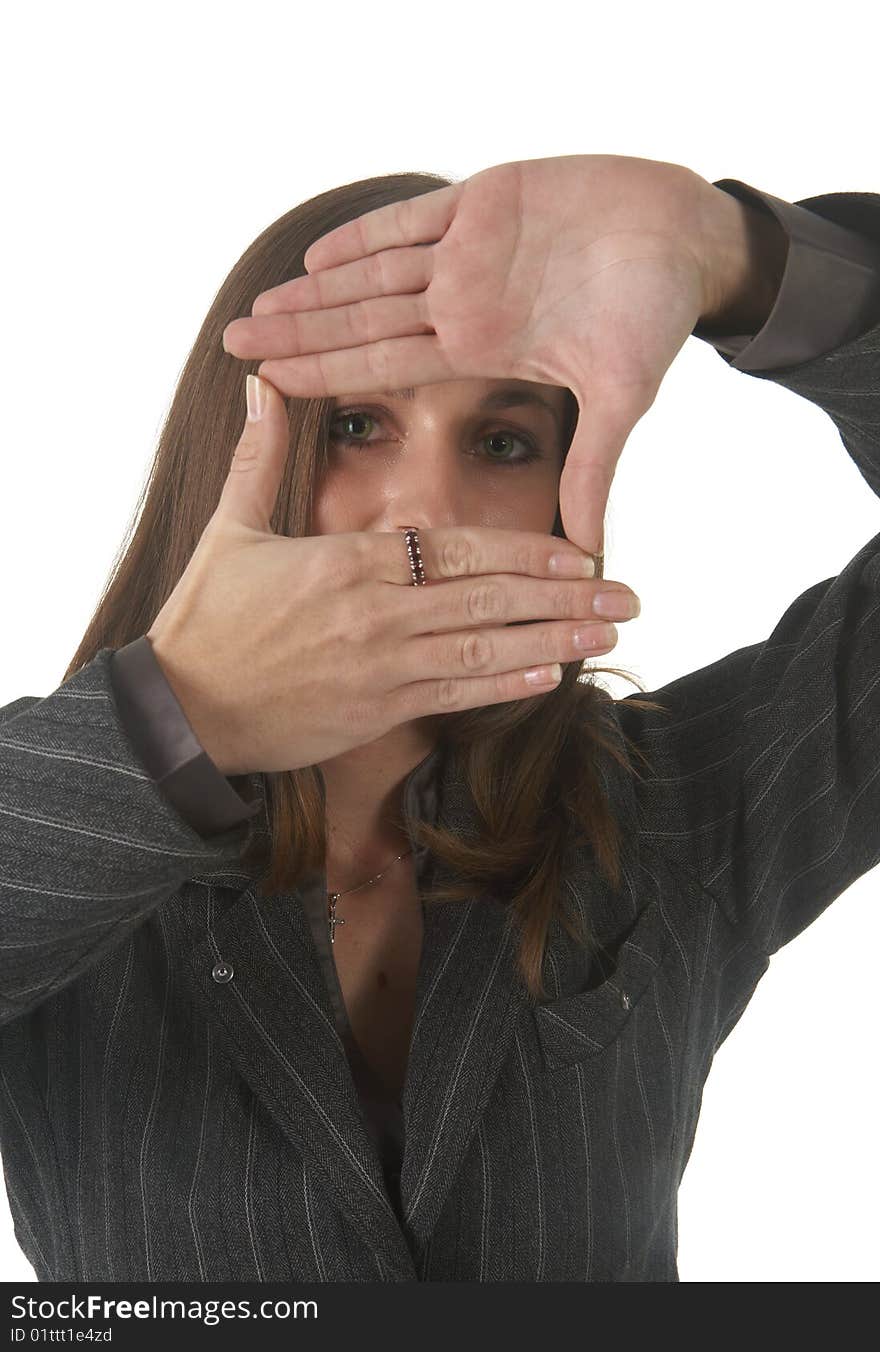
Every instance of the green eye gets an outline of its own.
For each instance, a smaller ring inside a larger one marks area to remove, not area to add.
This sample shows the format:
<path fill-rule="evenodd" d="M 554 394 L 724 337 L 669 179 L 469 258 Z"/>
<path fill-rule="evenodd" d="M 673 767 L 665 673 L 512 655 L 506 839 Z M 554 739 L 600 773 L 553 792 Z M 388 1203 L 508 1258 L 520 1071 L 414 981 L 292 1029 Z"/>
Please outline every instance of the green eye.
<path fill-rule="evenodd" d="M 508 457 L 500 458 L 496 455 L 488 455 L 486 459 L 501 466 L 513 466 L 525 464 L 543 458 L 531 439 L 520 433 L 505 429 L 497 429 L 484 434 L 483 441 L 503 437 L 519 442 L 525 449 L 525 453 L 515 458 Z M 375 423 L 379 420 L 370 411 L 359 409 L 338 412 L 331 421 L 329 436 L 331 441 L 340 442 L 344 445 L 371 445 L 382 438 L 376 437 L 370 441 L 366 440 L 360 435 L 349 432 L 338 432 L 333 430 L 336 424 L 341 422 L 352 423 L 365 420 L 370 423 Z"/>
<path fill-rule="evenodd" d="M 374 421 L 371 415 L 365 412 L 354 411 L 349 413 L 343 413 L 336 416 L 331 423 L 331 428 L 337 422 L 344 420 L 348 422 L 355 422 L 358 420 Z M 345 434 L 336 434 L 331 431 L 331 439 L 336 440 L 340 440 L 349 444 L 361 440 L 360 436 L 356 436 Z"/>

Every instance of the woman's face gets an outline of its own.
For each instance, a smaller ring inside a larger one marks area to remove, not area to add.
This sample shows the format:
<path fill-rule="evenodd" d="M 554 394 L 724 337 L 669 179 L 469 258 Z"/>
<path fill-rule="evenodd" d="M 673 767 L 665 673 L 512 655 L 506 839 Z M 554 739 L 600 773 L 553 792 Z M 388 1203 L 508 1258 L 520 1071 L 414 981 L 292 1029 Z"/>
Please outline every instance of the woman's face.
<path fill-rule="evenodd" d="M 389 531 L 412 525 L 422 529 L 461 526 L 476 526 L 552 533 L 558 502 L 558 487 L 563 458 L 561 439 L 567 397 L 564 387 L 511 379 L 466 379 L 420 386 L 409 390 L 359 395 L 355 392 L 333 398 L 329 434 L 327 468 L 316 487 L 312 532 L 318 534 L 372 530 Z"/>

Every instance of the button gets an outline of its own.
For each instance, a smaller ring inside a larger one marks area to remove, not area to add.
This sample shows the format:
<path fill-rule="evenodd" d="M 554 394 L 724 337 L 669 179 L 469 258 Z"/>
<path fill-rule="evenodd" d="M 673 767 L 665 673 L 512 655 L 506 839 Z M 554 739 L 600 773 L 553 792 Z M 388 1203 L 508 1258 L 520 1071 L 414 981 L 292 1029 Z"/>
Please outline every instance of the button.
<path fill-rule="evenodd" d="M 232 965 L 221 960 L 216 963 L 212 970 L 212 976 L 215 981 L 219 983 L 224 983 L 230 981 L 233 975 L 233 969 Z"/>
<path fill-rule="evenodd" d="M 629 995 L 625 992 L 621 992 L 621 1001 L 623 1008 L 627 1010 L 631 1008 L 631 1001 Z"/>

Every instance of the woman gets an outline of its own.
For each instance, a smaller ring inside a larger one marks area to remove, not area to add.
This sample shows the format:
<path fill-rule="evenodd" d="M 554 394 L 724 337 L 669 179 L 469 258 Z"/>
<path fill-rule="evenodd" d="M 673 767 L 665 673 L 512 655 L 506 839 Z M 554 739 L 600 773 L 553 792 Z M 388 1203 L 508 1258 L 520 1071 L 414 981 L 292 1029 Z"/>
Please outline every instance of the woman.
<path fill-rule="evenodd" d="M 222 286 L 183 371 L 133 538 L 57 691 L 7 704 L 2 715 L 3 997 L 0 1142 L 16 1234 L 40 1280 L 676 1281 L 676 1200 L 710 1063 L 776 952 L 880 856 L 875 840 L 877 546 L 870 540 L 841 573 L 796 598 L 767 640 L 661 689 L 653 700 L 614 700 L 581 675 L 572 630 L 598 633 L 603 573 L 555 581 L 549 556 L 586 557 L 562 532 L 566 456 L 577 448 L 579 392 L 557 382 L 486 376 L 424 380 L 409 398 L 361 386 L 342 397 L 289 397 L 264 381 L 264 407 L 239 436 L 245 371 L 219 344 L 224 328 L 266 292 L 304 274 L 303 255 L 315 239 L 386 204 L 430 194 L 450 181 L 419 173 L 371 179 L 326 193 L 285 215 L 254 242 Z M 763 374 L 825 407 L 872 488 L 877 476 L 880 195 L 834 195 L 843 224 L 725 179 L 733 199 L 770 209 L 800 265 L 815 251 L 866 283 L 860 297 L 834 283 L 805 333 L 796 276 L 763 290 L 747 337 L 740 305 L 698 308 L 685 327 L 745 360 L 764 346 Z M 561 680 L 536 690 L 524 675 L 550 658 L 563 664 Z M 822 395 L 830 352 L 836 394 Z"/>

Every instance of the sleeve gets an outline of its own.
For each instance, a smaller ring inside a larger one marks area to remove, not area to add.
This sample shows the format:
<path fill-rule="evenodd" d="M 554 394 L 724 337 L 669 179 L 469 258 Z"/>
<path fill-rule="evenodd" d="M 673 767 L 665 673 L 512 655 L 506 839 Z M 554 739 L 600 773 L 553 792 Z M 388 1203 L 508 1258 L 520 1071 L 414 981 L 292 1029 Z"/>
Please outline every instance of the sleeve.
<path fill-rule="evenodd" d="M 774 307 L 758 334 L 713 336 L 698 324 L 692 333 L 732 359 L 729 364 L 736 369 L 753 373 L 806 363 L 866 332 L 880 317 L 880 240 L 824 216 L 815 204 L 868 195 L 836 194 L 789 203 L 734 179 L 720 179 L 712 185 L 774 217 L 788 238 L 788 251 L 783 276 Z"/>
<path fill-rule="evenodd" d="M 663 706 L 663 713 L 640 711 L 628 703 L 635 695 L 616 702 L 621 727 L 648 759 L 649 769 L 637 768 L 635 790 L 640 833 L 670 862 L 698 881 L 726 916 L 731 934 L 768 957 L 802 931 L 841 893 L 880 862 L 880 533 L 863 545 L 838 575 L 813 584 L 789 605 L 768 637 L 647 694 Z M 823 409 L 834 422 L 844 446 L 872 491 L 880 496 L 880 316 L 875 309 L 873 327 L 820 356 L 755 376 L 783 386 Z M 813 209 L 880 242 L 880 194 L 832 194 L 811 200 Z M 828 298 L 815 294 L 813 307 L 824 310 Z"/>
<path fill-rule="evenodd" d="M 252 822 L 204 839 L 177 813 L 141 762 L 122 721 L 110 677 L 111 649 L 105 648 L 46 697 L 22 697 L 0 710 L 0 1024 L 18 1017 L 75 980 L 107 952 L 124 942 L 137 926 L 194 875 L 234 866 L 247 845 Z"/>
<path fill-rule="evenodd" d="M 232 785 L 246 783 L 246 777 L 225 777 L 201 746 L 152 648 L 150 640 L 144 635 L 112 654 L 110 673 L 121 721 L 145 768 L 180 815 L 198 832 L 207 837 L 247 821 L 261 811 L 261 800 L 252 803 L 244 800 Z"/>

